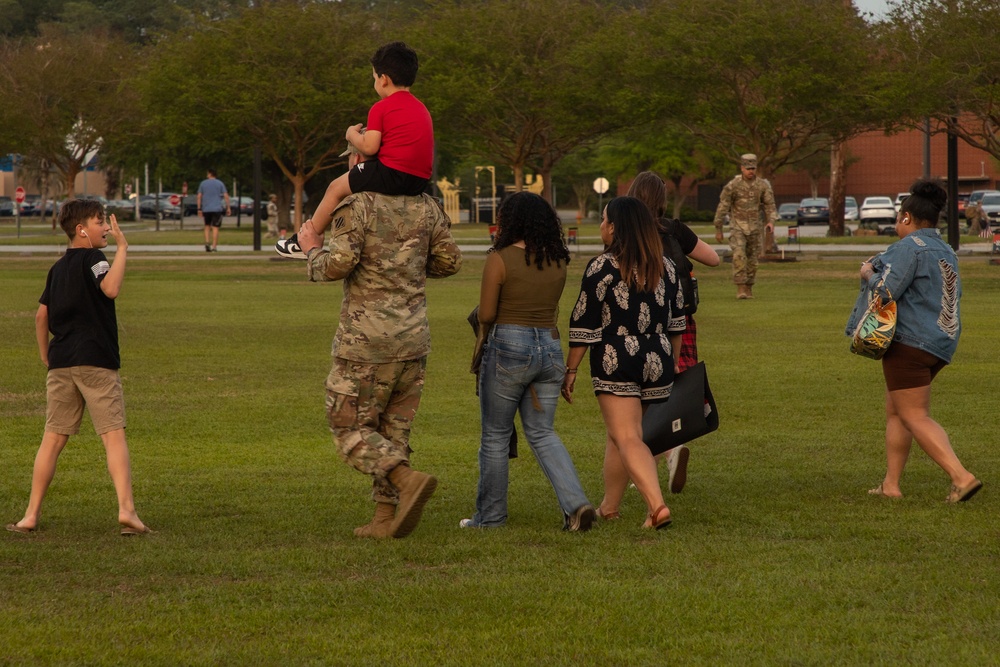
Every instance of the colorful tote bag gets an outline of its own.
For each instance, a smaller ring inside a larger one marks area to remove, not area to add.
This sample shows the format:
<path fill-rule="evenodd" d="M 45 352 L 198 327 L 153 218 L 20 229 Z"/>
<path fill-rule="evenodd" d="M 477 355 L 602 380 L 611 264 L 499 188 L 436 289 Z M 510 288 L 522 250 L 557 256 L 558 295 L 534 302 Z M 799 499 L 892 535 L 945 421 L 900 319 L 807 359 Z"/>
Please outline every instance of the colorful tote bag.
<path fill-rule="evenodd" d="M 892 343 L 897 321 L 897 306 L 895 301 L 890 300 L 887 304 L 883 304 L 882 298 L 877 292 L 873 292 L 867 311 L 858 324 L 854 332 L 851 345 L 851 352 L 864 357 L 878 360 L 882 358 Z"/>

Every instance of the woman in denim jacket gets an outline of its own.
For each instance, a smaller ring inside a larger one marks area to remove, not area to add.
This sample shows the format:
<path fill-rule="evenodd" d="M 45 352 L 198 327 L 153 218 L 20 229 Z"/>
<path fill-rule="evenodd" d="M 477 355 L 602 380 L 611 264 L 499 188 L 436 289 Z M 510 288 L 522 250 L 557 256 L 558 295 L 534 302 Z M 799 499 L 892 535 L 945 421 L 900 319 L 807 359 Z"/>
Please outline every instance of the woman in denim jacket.
<path fill-rule="evenodd" d="M 900 240 L 861 266 L 860 277 L 867 287 L 866 293 L 879 293 L 884 303 L 895 301 L 897 305 L 897 324 L 892 344 L 882 359 L 886 388 L 886 447 L 887 469 L 883 482 L 869 494 L 901 498 L 900 481 L 913 440 L 950 476 L 952 485 L 946 501 L 951 503 L 969 500 L 983 485 L 964 467 L 954 452 L 946 432 L 929 414 L 931 382 L 940 370 L 950 362 L 957 345 L 961 329 L 959 302 L 962 293 L 955 252 L 940 238 L 936 225 L 947 198 L 945 191 L 933 181 L 917 181 L 902 204 L 894 227 Z M 867 299 L 860 298 L 848 323 L 847 334 L 852 335 L 867 306 Z"/>
<path fill-rule="evenodd" d="M 508 466 L 509 446 L 516 412 L 520 414 L 526 440 L 557 495 L 565 531 L 589 531 L 597 514 L 587 499 L 570 456 L 554 428 L 555 411 L 566 371 L 557 325 L 558 304 L 565 285 L 569 255 L 555 210 L 539 195 L 523 192 L 511 195 L 499 206 L 497 238 L 484 267 L 478 313 L 479 324 L 489 332 L 479 374 L 479 390 L 482 432 L 479 453 L 480 474 L 474 517 L 460 521 L 460 527 L 498 527 L 507 521 Z"/>

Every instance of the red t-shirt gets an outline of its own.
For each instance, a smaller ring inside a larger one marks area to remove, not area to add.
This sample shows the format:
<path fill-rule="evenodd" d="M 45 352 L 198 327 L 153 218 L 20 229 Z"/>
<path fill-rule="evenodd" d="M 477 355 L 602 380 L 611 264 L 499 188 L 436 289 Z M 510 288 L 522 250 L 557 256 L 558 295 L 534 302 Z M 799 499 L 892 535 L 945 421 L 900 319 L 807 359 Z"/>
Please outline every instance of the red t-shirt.
<path fill-rule="evenodd" d="M 408 91 L 399 91 L 376 102 L 371 108 L 368 116 L 367 129 L 382 132 L 378 156 L 379 163 L 402 172 L 424 178 L 431 178 L 434 146 L 432 119 L 425 105 Z"/>

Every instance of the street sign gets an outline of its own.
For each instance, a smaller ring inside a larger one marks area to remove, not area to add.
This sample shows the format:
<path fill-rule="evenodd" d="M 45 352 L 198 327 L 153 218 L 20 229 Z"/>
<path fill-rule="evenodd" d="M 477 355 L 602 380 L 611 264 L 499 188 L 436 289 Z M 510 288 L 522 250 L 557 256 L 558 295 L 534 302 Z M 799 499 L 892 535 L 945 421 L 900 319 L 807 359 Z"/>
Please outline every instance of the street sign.
<path fill-rule="evenodd" d="M 609 180 L 603 177 L 598 177 L 593 183 L 593 188 L 595 192 L 601 195 L 605 194 L 609 188 Z"/>
<path fill-rule="evenodd" d="M 24 202 L 26 198 L 26 193 L 24 187 L 18 186 L 15 191 L 15 198 L 16 202 L 20 204 Z"/>
<path fill-rule="evenodd" d="M 174 206 L 179 206 L 181 202 L 181 198 L 180 196 L 175 194 L 176 195 L 171 195 L 169 199 L 170 204 Z"/>

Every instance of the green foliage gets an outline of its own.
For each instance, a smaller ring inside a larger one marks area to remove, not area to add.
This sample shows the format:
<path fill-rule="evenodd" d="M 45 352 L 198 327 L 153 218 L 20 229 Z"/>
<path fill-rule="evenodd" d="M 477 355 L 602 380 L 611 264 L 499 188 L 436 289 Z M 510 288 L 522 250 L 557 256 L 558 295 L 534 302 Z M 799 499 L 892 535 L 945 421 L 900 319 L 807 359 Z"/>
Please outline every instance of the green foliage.
<path fill-rule="evenodd" d="M 105 34 L 86 34 L 54 27 L 45 30 L 41 37 L 0 42 L 0 108 L 0 153 L 23 154 L 36 161 L 44 160 L 62 176 L 67 193 L 72 193 L 75 176 L 82 168 L 87 157 L 102 145 L 105 137 L 110 138 L 136 121 L 137 109 L 123 83 L 134 54 L 128 45 Z"/>
<path fill-rule="evenodd" d="M 949 3 L 932 0 L 907 0 L 896 5 L 882 28 L 885 43 L 892 48 L 893 59 L 889 61 L 896 77 L 896 86 L 906 87 L 908 104 L 896 111 L 914 124 L 922 122 L 924 116 L 935 118 L 935 131 L 947 131 L 951 118 L 957 115 L 959 122 L 953 129 L 966 142 L 1000 159 L 1000 52 L 995 45 L 995 27 L 1000 21 L 1000 5 L 992 0 L 965 0 Z"/>
<path fill-rule="evenodd" d="M 438 139 L 447 151 L 468 144 L 482 152 L 486 159 L 504 162 L 514 170 L 516 185 L 521 186 L 526 167 L 542 175 L 550 188 L 550 173 L 559 160 L 575 148 L 628 121 L 603 88 L 602 78 L 619 76 L 621 64 L 605 45 L 611 37 L 602 21 L 602 9 L 597 3 L 574 0 L 535 2 L 528 0 L 503 0 L 486 3 L 463 3 L 444 0 L 434 3 L 434 9 L 414 31 L 418 51 L 426 53 L 422 85 L 438 125 L 449 128 Z"/>
<path fill-rule="evenodd" d="M 642 73 L 634 80 L 647 83 L 649 114 L 679 121 L 704 142 L 735 163 L 740 153 L 755 152 L 765 175 L 830 147 L 828 141 L 848 137 L 885 121 L 869 99 L 881 93 L 870 86 L 869 75 L 875 68 L 871 32 L 848 2 L 787 2 L 783 0 L 735 0 L 731 2 L 703 2 L 699 0 L 665 0 L 651 3 L 647 19 L 637 23 L 643 48 L 634 49 L 633 66 Z"/>
<path fill-rule="evenodd" d="M 842 327 L 855 296 L 857 260 L 764 264 L 753 302 L 736 302 L 726 267 L 700 270 L 699 344 L 722 415 L 721 430 L 693 443 L 688 486 L 669 500 L 674 527 L 654 535 L 640 529 L 644 505 L 634 491 L 627 492 L 620 519 L 582 535 L 563 533 L 554 494 L 525 445 L 511 467 L 509 526 L 491 531 L 459 530 L 458 520 L 472 513 L 477 479 L 478 407 L 468 366 L 473 336 L 464 318 L 478 297 L 482 260 L 471 256 L 459 276 L 430 283 L 428 294 L 434 347 L 412 440 L 415 467 L 437 474 L 441 483 L 415 533 L 402 541 L 357 540 L 350 530 L 371 518 L 370 483 L 336 457 L 323 413 L 323 386 L 342 288 L 305 282 L 300 264 L 253 259 L 174 259 L 133 254 L 118 304 L 135 494 L 140 515 L 159 533 L 142 540 L 117 537 L 114 493 L 104 467 L 103 450 L 88 421 L 63 453 L 36 536 L 1 534 L 3 659 L 12 664 L 662 665 L 669 664 L 991 664 L 995 659 L 997 568 L 994 420 L 981 390 L 995 369 L 994 330 L 1000 294 L 995 268 L 978 259 L 962 260 L 964 332 L 954 363 L 935 380 L 932 413 L 946 427 L 963 462 L 986 481 L 986 489 L 965 506 L 946 506 L 947 477 L 915 447 L 898 503 L 866 495 L 884 474 L 882 382 L 878 364 L 849 354 Z M 0 349 L 5 365 L 0 403 L 5 473 L 0 479 L 4 521 L 14 521 L 23 510 L 44 415 L 44 375 L 35 350 L 32 318 L 51 258 L 12 258 L 0 262 Z M 556 422 L 592 501 L 600 500 L 604 429 L 595 399 L 581 387 L 573 405 L 560 403 Z M 564 331 L 586 257 L 575 257 L 559 321 Z"/>

